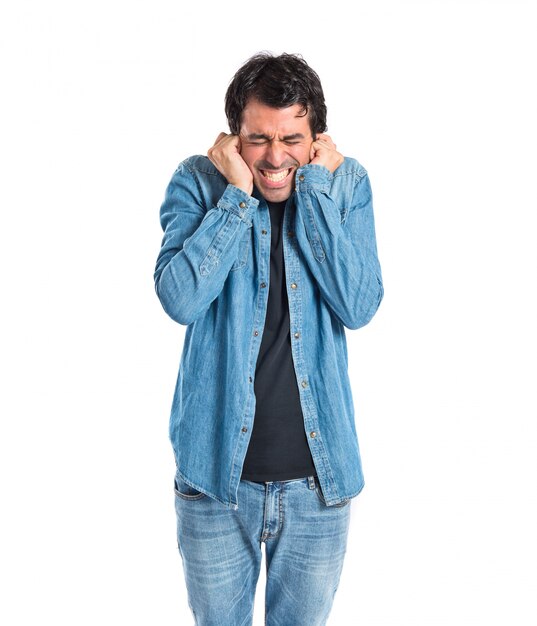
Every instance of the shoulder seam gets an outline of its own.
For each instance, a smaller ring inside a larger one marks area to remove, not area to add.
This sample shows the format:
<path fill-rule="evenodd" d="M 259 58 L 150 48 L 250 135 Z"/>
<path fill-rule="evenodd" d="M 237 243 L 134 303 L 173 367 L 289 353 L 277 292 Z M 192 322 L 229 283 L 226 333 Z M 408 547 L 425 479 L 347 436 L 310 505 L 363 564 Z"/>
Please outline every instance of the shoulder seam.
<path fill-rule="evenodd" d="M 350 176 L 354 176 L 360 178 L 364 177 L 367 173 L 364 167 L 355 159 L 351 157 L 344 157 L 347 161 L 348 167 L 339 172 L 337 170 L 333 173 L 333 177 Z"/>
<path fill-rule="evenodd" d="M 192 177 L 194 179 L 199 196 L 201 199 L 203 196 L 202 190 L 198 178 L 193 170 L 191 162 L 190 162 L 192 158 L 191 156 L 183 161 L 184 166 L 185 166 Z"/>
<path fill-rule="evenodd" d="M 207 169 L 210 167 L 207 163 L 207 167 L 201 167 L 196 161 L 201 158 L 203 159 L 203 155 L 194 155 L 190 157 L 188 157 L 185 161 L 186 164 L 188 161 L 189 168 L 191 171 L 194 170 L 198 171 L 198 172 L 214 176 L 221 176 L 221 174 L 211 162 L 209 161 L 211 169 Z"/>

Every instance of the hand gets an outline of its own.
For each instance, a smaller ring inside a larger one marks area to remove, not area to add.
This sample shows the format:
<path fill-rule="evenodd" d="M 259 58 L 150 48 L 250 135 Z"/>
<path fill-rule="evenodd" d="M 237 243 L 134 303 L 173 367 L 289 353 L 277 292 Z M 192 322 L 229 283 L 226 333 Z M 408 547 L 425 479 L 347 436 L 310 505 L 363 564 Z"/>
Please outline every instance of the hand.
<path fill-rule="evenodd" d="M 310 153 L 310 163 L 315 164 L 322 165 L 328 168 L 332 173 L 343 163 L 344 159 L 343 155 L 336 151 L 336 146 L 329 135 L 323 133 L 317 135 L 317 139 L 311 144 Z"/>
<path fill-rule="evenodd" d="M 239 136 L 228 134 L 221 132 L 216 139 L 214 145 L 208 150 L 207 156 L 229 183 L 243 190 L 250 196 L 253 190 L 253 177 L 250 170 L 240 154 L 241 144 Z"/>

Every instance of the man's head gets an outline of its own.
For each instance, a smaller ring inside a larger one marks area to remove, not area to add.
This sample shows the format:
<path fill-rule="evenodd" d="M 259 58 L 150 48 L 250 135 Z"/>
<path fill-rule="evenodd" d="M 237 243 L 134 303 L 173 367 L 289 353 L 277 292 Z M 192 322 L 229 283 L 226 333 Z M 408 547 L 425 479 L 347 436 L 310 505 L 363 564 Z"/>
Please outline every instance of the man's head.
<path fill-rule="evenodd" d="M 259 53 L 250 58 L 236 73 L 227 90 L 225 101 L 225 109 L 231 133 L 241 137 L 241 155 L 252 173 L 255 185 L 267 200 L 276 202 L 286 200 L 292 193 L 296 169 L 309 162 L 311 145 L 317 134 L 326 132 L 326 107 L 319 77 L 299 55 L 283 54 L 277 57 L 268 53 Z"/>

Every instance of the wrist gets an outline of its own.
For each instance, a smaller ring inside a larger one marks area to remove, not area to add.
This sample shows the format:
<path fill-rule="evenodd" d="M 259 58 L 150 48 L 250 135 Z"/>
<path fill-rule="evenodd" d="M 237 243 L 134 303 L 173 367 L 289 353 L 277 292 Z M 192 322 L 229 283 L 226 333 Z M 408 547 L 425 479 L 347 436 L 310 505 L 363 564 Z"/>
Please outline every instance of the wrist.
<path fill-rule="evenodd" d="M 247 181 L 236 181 L 228 180 L 228 183 L 231 184 L 251 196 L 253 191 L 253 180 Z"/>
<path fill-rule="evenodd" d="M 324 165 L 312 162 L 302 166 L 297 170 L 295 187 L 298 192 L 312 190 L 329 191 L 333 177 L 333 173 Z"/>
<path fill-rule="evenodd" d="M 220 208 L 226 209 L 231 212 L 237 215 L 251 226 L 252 212 L 259 206 L 259 200 L 248 194 L 243 190 L 230 183 L 229 182 L 217 205 Z"/>

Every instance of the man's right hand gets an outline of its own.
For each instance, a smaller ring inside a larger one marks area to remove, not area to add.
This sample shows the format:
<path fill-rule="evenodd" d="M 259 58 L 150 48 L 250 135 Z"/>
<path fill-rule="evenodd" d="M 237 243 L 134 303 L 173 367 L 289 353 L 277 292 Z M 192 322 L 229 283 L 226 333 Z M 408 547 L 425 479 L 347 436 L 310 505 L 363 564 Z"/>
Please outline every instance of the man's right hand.
<path fill-rule="evenodd" d="M 218 136 L 214 144 L 207 152 L 207 156 L 229 183 L 241 189 L 251 196 L 253 189 L 253 177 L 251 172 L 240 153 L 241 144 L 239 136 L 228 134 L 221 132 Z"/>

